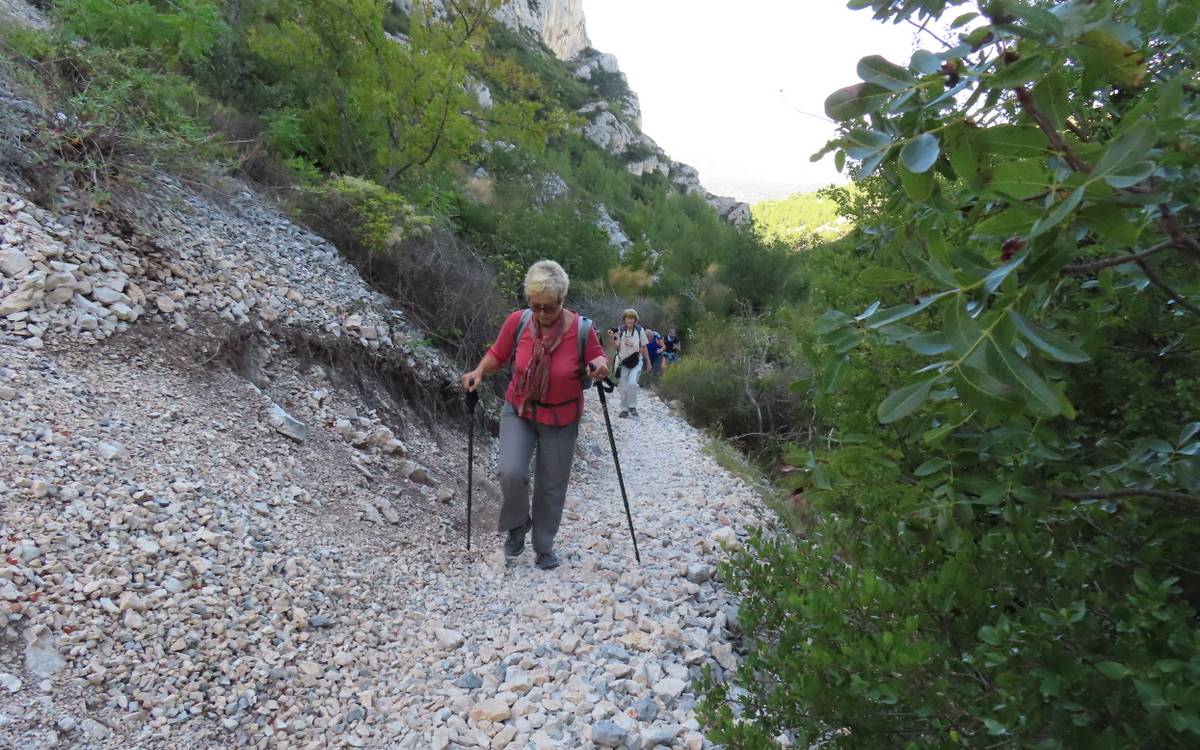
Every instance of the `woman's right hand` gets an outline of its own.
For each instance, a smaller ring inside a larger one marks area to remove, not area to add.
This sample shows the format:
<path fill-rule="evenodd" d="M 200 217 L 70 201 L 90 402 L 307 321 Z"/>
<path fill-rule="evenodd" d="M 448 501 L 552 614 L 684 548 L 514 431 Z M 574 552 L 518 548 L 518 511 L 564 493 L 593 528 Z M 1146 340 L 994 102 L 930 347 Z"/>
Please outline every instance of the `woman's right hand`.
<path fill-rule="evenodd" d="M 465 391 L 469 392 L 477 390 L 483 379 L 482 371 L 478 368 L 462 375 L 460 382 Z"/>

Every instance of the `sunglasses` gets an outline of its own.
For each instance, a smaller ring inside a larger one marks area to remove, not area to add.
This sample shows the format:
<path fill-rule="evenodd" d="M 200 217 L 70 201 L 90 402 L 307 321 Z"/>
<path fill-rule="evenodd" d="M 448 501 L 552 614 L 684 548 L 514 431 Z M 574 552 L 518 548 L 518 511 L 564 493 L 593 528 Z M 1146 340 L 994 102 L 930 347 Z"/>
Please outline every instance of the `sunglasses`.
<path fill-rule="evenodd" d="M 530 308 L 537 313 L 552 313 L 558 311 L 562 306 L 562 301 L 550 304 L 530 303 Z"/>

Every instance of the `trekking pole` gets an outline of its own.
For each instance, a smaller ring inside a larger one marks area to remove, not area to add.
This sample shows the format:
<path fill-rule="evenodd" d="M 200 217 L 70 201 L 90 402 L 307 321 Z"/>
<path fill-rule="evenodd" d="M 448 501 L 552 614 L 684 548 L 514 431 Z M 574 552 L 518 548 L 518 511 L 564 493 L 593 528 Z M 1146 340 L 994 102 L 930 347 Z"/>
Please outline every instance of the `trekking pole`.
<path fill-rule="evenodd" d="M 640 556 L 635 535 L 630 507 L 621 469 L 609 412 L 607 406 L 606 395 L 614 391 L 616 387 L 609 378 L 594 381 L 603 411 L 610 444 L 612 451 L 628 524 L 637 562 L 640 566 Z M 589 370 L 594 370 L 594 365 L 589 365 Z"/>
<path fill-rule="evenodd" d="M 478 392 L 473 390 L 466 393 L 465 402 L 469 421 L 468 434 L 467 500 L 466 509 L 467 535 L 467 550 L 470 551 L 471 545 L 472 498 L 473 480 L 473 468 L 475 411 L 479 398 Z"/>

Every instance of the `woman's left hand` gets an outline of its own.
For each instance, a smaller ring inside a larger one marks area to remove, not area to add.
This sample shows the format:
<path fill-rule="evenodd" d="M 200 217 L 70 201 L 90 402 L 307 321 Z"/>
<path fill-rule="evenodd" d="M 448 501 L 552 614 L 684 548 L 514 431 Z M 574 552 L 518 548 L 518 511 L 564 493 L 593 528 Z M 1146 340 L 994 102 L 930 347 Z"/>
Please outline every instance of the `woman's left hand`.
<path fill-rule="evenodd" d="M 589 373 L 594 380 L 601 380 L 605 378 L 609 375 L 609 368 L 606 357 L 598 357 L 590 363 Z"/>

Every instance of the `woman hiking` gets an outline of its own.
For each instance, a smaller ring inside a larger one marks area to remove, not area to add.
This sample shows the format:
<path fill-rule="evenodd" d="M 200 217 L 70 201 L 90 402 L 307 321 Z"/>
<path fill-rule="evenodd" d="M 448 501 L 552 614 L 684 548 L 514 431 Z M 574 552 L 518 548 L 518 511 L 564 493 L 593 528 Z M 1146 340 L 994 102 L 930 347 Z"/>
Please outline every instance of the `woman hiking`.
<path fill-rule="evenodd" d="M 608 375 L 607 356 L 589 320 L 564 306 L 570 280 L 561 265 L 547 259 L 535 263 L 528 271 L 524 283 L 529 309 L 515 311 L 507 317 L 495 341 L 476 368 L 462 376 L 462 386 L 469 391 L 477 390 L 483 379 L 512 360 L 514 367 L 501 412 L 499 478 L 503 499 L 497 530 L 509 532 L 504 547 L 507 558 L 518 557 L 525 547 L 525 536 L 531 529 L 537 567 L 548 570 L 559 566 L 560 562 L 552 547 L 561 520 L 583 405 L 584 377 L 601 380 Z M 530 503 L 530 463 L 535 454 L 532 507 Z"/>
<path fill-rule="evenodd" d="M 639 390 L 638 380 L 643 369 L 649 367 L 648 339 L 644 329 L 638 324 L 639 318 L 637 311 L 631 308 L 622 313 L 623 324 L 618 330 L 616 336 L 619 390 L 621 398 L 621 411 L 619 417 L 638 416 L 637 409 Z"/>

